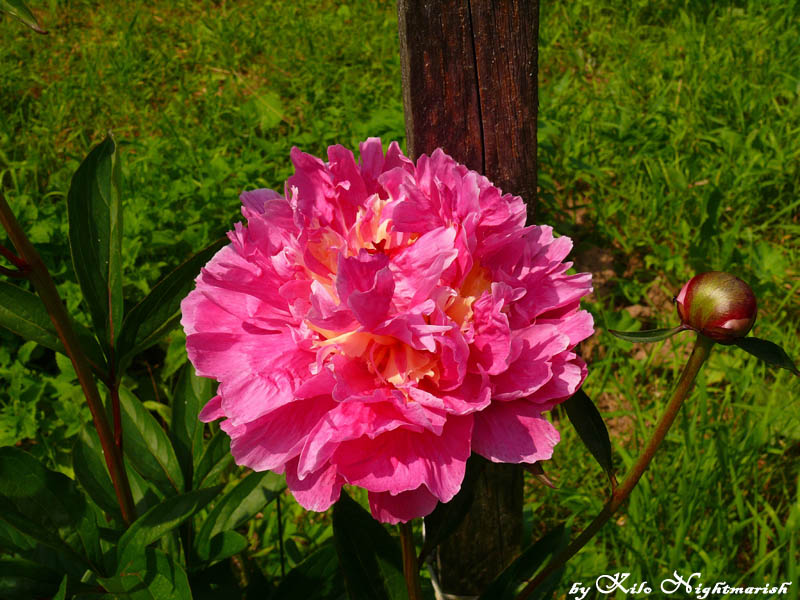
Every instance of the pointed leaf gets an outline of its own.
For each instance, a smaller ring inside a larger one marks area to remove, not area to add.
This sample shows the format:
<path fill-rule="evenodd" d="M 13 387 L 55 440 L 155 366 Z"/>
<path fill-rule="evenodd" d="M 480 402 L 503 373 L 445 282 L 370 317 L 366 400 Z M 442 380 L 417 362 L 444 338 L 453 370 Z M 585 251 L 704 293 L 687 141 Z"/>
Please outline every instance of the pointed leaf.
<path fill-rule="evenodd" d="M 271 600 L 294 600 L 300 598 L 307 600 L 329 600 L 344 597 L 345 593 L 344 582 L 339 567 L 339 562 L 334 544 L 327 542 L 288 573 L 282 580 Z"/>
<path fill-rule="evenodd" d="M 127 473 L 136 510 L 136 514 L 141 515 L 160 503 L 165 499 L 166 495 L 161 492 L 156 486 L 144 479 L 126 456 L 124 460 Z"/>
<path fill-rule="evenodd" d="M 173 394 L 172 407 L 172 417 L 170 423 L 170 436 L 186 482 L 192 481 L 195 460 L 199 462 L 203 449 L 203 437 L 204 425 L 198 418 L 199 412 L 214 394 L 214 385 L 212 380 L 196 376 L 192 365 L 187 363 L 180 375 Z"/>
<path fill-rule="evenodd" d="M 209 562 L 216 562 L 240 553 L 246 549 L 248 545 L 248 540 L 244 536 L 233 530 L 228 530 L 215 534 L 211 539 L 209 545 L 209 554 L 206 560 Z"/>
<path fill-rule="evenodd" d="M 465 476 L 460 490 L 453 499 L 446 503 L 438 503 L 433 512 L 424 518 L 425 530 L 425 539 L 420 554 L 420 562 L 424 562 L 427 557 L 436 547 L 450 536 L 460 525 L 472 505 L 474 497 L 474 487 L 483 469 L 486 460 L 477 455 L 472 455 L 468 460 Z"/>
<path fill-rule="evenodd" d="M 0 280 L 0 325 L 27 340 L 33 341 L 45 347 L 66 355 L 66 352 L 59 338 L 47 312 L 38 296 L 8 282 Z M 95 372 L 102 376 L 105 371 L 105 360 L 101 349 L 97 341 L 89 330 L 77 323 L 73 322 L 73 328 L 79 339 L 82 348 Z"/>
<path fill-rule="evenodd" d="M 132 523 L 120 539 L 117 546 L 118 570 L 128 568 L 142 552 L 145 547 L 161 538 L 165 534 L 177 527 L 216 497 L 223 487 L 217 486 L 193 491 L 170 498 L 149 510 Z"/>
<path fill-rule="evenodd" d="M 0 549 L 7 551 L 11 551 L 23 555 L 28 551 L 32 550 L 37 544 L 36 540 L 32 538 L 25 533 L 18 530 L 6 521 L 0 515 Z"/>
<path fill-rule="evenodd" d="M 48 32 L 42 28 L 33 12 L 29 9 L 23 0 L 0 0 L 0 12 L 6 12 L 13 16 L 38 33 L 45 34 Z"/>
<path fill-rule="evenodd" d="M 195 279 L 199 274 L 202 267 L 228 242 L 227 238 L 221 238 L 185 261 L 156 284 L 148 295 L 130 311 L 124 322 L 119 347 L 121 369 L 125 368 L 131 359 L 137 354 L 156 343 L 161 337 L 177 326 L 180 318 L 180 303 L 193 288 Z"/>
<path fill-rule="evenodd" d="M 510 600 L 516 597 L 517 588 L 523 583 L 533 577 L 548 556 L 556 554 L 565 546 L 569 539 L 568 531 L 560 524 L 558 527 L 550 531 L 528 548 L 491 583 L 480 596 L 480 600 Z M 543 587 L 549 587 L 551 591 L 561 573 L 557 572 L 547 579 L 532 598 L 545 598 Z"/>
<path fill-rule="evenodd" d="M 584 444 L 614 483 L 614 478 L 611 445 L 607 429 L 598 410 L 583 389 L 579 390 L 563 403 L 570 421 Z"/>
<path fill-rule="evenodd" d="M 67 207 L 69 226 L 69 239 L 74 269 L 98 336 L 107 348 L 115 347 L 122 323 L 123 309 L 121 255 L 122 224 L 120 163 L 114 138 L 109 134 L 104 141 L 92 149 L 73 176 L 67 199 Z"/>
<path fill-rule="evenodd" d="M 64 475 L 47 469 L 29 454 L 15 447 L 0 448 L 0 520 L 5 521 L 6 525 L 51 547 L 73 560 L 77 560 L 89 565 L 98 563 L 101 556 L 96 516 L 73 481 Z"/>
<path fill-rule="evenodd" d="M 402 557 L 399 543 L 391 537 L 382 524 L 372 518 L 369 513 L 342 491 L 341 496 L 334 506 L 333 513 L 334 540 L 348 595 L 351 600 L 403 600 L 408 597 L 402 564 Z"/>
<path fill-rule="evenodd" d="M 99 438 L 93 424 L 87 423 L 77 437 L 73 447 L 73 468 L 77 480 L 92 500 L 105 512 L 120 522 L 122 522 L 119 506 L 107 468 Z"/>
<path fill-rule="evenodd" d="M 270 472 L 252 472 L 221 498 L 210 512 L 204 523 L 196 540 L 196 553 L 203 560 L 211 560 L 211 541 L 218 533 L 234 529 L 258 513 L 278 495 L 271 489 L 273 480 L 280 477 Z"/>
<path fill-rule="evenodd" d="M 74 548 L 75 544 L 74 538 L 70 538 L 69 543 L 62 538 L 59 531 L 50 529 L 31 519 L 6 498 L 0 495 L 0 528 L 3 539 L 13 539 L 16 548 L 23 549 L 21 541 L 26 542 L 29 548 L 36 549 L 44 546 L 58 554 L 71 563 L 81 565 L 78 575 L 87 569 L 92 567 L 85 556 Z M 64 537 L 68 536 L 68 532 L 64 532 Z"/>
<path fill-rule="evenodd" d="M 205 447 L 198 461 L 195 465 L 195 469 L 193 475 L 193 488 L 196 489 L 213 484 L 220 473 L 232 462 L 233 458 L 230 452 L 230 437 L 224 432 L 219 430 L 211 439 Z"/>
<path fill-rule="evenodd" d="M 613 335 L 623 340 L 635 343 L 645 343 L 661 341 L 668 338 L 685 329 L 682 325 L 674 328 L 659 329 L 640 331 L 625 332 L 613 330 L 607 330 Z"/>
<path fill-rule="evenodd" d="M 68 577 L 67 575 L 64 575 L 59 586 L 57 591 L 55 595 L 53 595 L 52 600 L 66 600 Z"/>
<path fill-rule="evenodd" d="M 125 455 L 144 479 L 153 484 L 168 497 L 181 493 L 184 489 L 184 480 L 177 458 L 167 435 L 155 419 L 145 408 L 140 400 L 132 392 L 121 386 L 119 390 L 123 433 L 123 449 Z"/>
<path fill-rule="evenodd" d="M 118 600 L 162 600 L 168 598 L 172 600 L 191 600 L 192 596 L 187 576 L 181 565 L 170 556 L 155 548 L 149 547 L 141 554 L 117 576 L 108 578 L 98 578 L 99 583 Z"/>
<path fill-rule="evenodd" d="M 778 345 L 770 341 L 754 337 L 737 338 L 733 343 L 742 349 L 770 365 L 789 370 L 796 375 L 800 376 L 800 372 L 794 363 L 785 351 Z"/>
<path fill-rule="evenodd" d="M 17 599 L 22 600 L 30 600 L 31 598 L 50 597 L 59 590 L 59 574 L 48 568 L 26 560 L 5 558 L 0 561 L 0 598 L 11 600 Z"/>

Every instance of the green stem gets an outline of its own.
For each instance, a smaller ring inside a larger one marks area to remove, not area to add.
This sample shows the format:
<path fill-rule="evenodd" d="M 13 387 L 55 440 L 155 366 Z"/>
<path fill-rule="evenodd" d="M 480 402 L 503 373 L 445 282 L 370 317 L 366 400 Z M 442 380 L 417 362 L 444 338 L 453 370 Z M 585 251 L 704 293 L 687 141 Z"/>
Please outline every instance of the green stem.
<path fill-rule="evenodd" d="M 666 409 L 655 429 L 647 445 L 626 477 L 614 491 L 605 506 L 597 516 L 570 545 L 552 559 L 545 568 L 525 587 L 515 600 L 526 600 L 537 586 L 553 573 L 560 568 L 592 538 L 627 499 L 649 465 L 656 451 L 662 442 L 675 419 L 680 408 L 690 391 L 698 372 L 709 355 L 714 341 L 698 333 L 694 347 Z"/>
<path fill-rule="evenodd" d="M 399 523 L 403 560 L 403 569 L 408 591 L 408 596 L 409 600 L 422 600 L 422 596 L 419 577 L 419 571 L 413 537 L 413 531 L 411 522 Z"/>
<path fill-rule="evenodd" d="M 129 525 L 135 518 L 135 510 L 130 487 L 121 453 L 116 446 L 88 360 L 80 345 L 71 323 L 70 318 L 46 267 L 41 258 L 20 227 L 4 197 L 0 192 L 0 221 L 21 258 L 29 268 L 28 277 L 41 299 L 72 363 L 85 396 L 102 446 L 105 460 L 118 500 L 123 520 Z"/>

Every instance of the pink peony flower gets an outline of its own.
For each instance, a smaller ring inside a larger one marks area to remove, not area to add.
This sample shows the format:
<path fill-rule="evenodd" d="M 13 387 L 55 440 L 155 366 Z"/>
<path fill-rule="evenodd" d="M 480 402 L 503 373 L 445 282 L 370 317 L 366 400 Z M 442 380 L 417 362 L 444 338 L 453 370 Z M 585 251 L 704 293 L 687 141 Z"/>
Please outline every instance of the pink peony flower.
<path fill-rule="evenodd" d="M 566 275 L 571 263 L 562 262 L 573 245 L 546 226 L 525 227 L 526 209 L 521 199 L 501 191 L 439 150 L 412 163 L 393 142 L 385 155 L 377 137 L 360 144 L 361 164 L 341 145 L 328 148 L 328 163 L 293 148 L 291 158 L 296 170 L 286 183 L 284 196 L 266 189 L 241 194 L 247 226 L 237 223 L 227 245 L 203 269 L 182 307 L 188 354 L 199 375 L 216 379 L 220 388 L 199 416 L 204 422 L 221 419 L 237 464 L 283 473 L 296 501 L 310 510 L 323 511 L 338 499 L 343 483 L 367 488 L 372 514 L 381 521 L 395 523 L 428 514 L 459 491 L 471 451 L 495 462 L 530 463 L 549 458 L 560 434 L 541 414 L 576 392 L 586 376 L 585 363 L 571 350 L 594 331 L 591 315 L 579 309 L 579 299 L 591 291 L 590 274 Z"/>

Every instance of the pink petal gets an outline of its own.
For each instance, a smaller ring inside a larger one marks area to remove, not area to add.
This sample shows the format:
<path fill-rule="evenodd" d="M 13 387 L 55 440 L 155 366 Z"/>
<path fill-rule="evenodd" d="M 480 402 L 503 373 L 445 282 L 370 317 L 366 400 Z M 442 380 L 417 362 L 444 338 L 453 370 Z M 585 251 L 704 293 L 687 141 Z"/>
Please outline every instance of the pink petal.
<path fill-rule="evenodd" d="M 282 199 L 282 196 L 278 193 L 270 189 L 257 189 L 250 191 L 245 191 L 240 194 L 240 200 L 244 206 L 258 213 L 264 213 L 267 203 L 271 200 Z"/>
<path fill-rule="evenodd" d="M 295 167 L 295 174 L 286 181 L 286 189 L 297 188 L 297 214 L 302 218 L 301 222 L 306 225 L 310 224 L 313 218 L 317 217 L 322 225 L 331 227 L 341 233 L 343 226 L 342 222 L 336 212 L 336 206 L 333 201 L 336 195 L 332 175 L 322 161 L 293 147 L 291 151 L 291 160 Z"/>
<path fill-rule="evenodd" d="M 328 465 L 300 479 L 297 474 L 296 459 L 286 465 L 286 481 L 288 487 L 299 504 L 308 510 L 320 512 L 327 510 L 339 499 L 341 488 L 344 482 L 342 478 L 338 476 L 335 467 Z"/>
<path fill-rule="evenodd" d="M 414 306 L 424 301 L 438 284 L 444 270 L 455 260 L 457 252 L 454 247 L 455 231 L 451 228 L 440 227 L 424 234 L 412 245 L 405 249 L 392 259 L 390 268 L 395 277 L 395 292 L 394 299 L 398 306 L 409 307 Z"/>
<path fill-rule="evenodd" d="M 426 516 L 432 512 L 438 503 L 437 498 L 429 492 L 425 485 L 421 485 L 417 489 L 393 495 L 388 492 L 369 492 L 368 496 L 370 507 L 373 517 L 381 522 L 395 524 L 402 522 L 407 522 L 413 519 Z"/>
<path fill-rule="evenodd" d="M 308 435 L 322 418 L 336 405 L 330 398 L 316 397 L 312 399 L 296 401 L 290 405 L 285 405 L 260 418 L 235 426 L 230 419 L 222 422 L 221 427 L 231 438 L 231 451 L 238 465 L 246 466 L 257 471 L 276 469 L 283 466 L 291 459 L 298 456 L 304 445 Z"/>
<path fill-rule="evenodd" d="M 362 249 L 357 257 L 344 257 L 340 255 L 336 283 L 339 299 L 348 305 L 359 322 L 369 330 L 386 320 L 395 287 L 394 278 L 388 266 L 389 262 L 388 257 L 383 254 L 371 255 Z"/>
<path fill-rule="evenodd" d="M 358 439 L 363 436 L 378 436 L 385 432 L 401 427 L 408 427 L 407 422 L 393 405 L 380 402 L 370 403 L 352 402 L 341 402 L 326 414 L 325 419 L 319 421 L 313 431 L 310 432 L 300 456 L 298 472 L 301 477 L 321 468 L 330 458 L 342 442 Z"/>
<path fill-rule="evenodd" d="M 225 416 L 224 411 L 221 406 L 221 397 L 217 395 L 210 400 L 208 402 L 200 412 L 198 416 L 199 420 L 205 423 L 211 422 Z"/>
<path fill-rule="evenodd" d="M 475 301 L 472 307 L 474 313 L 475 333 L 470 360 L 479 364 L 482 370 L 486 371 L 489 375 L 495 375 L 503 372 L 508 368 L 511 346 L 511 333 L 507 316 L 502 311 L 506 304 L 506 300 L 502 298 L 496 298 L 492 293 L 484 293 L 482 297 Z M 471 371 L 476 372 L 474 366 Z"/>
<path fill-rule="evenodd" d="M 473 434 L 473 450 L 493 462 L 518 463 L 522 462 L 531 463 L 551 458 L 554 445 L 560 440 L 559 432 L 542 416 L 539 408 L 525 400 L 519 400 L 508 402 L 496 402 L 483 411 L 475 415 L 475 426 Z"/>
<path fill-rule="evenodd" d="M 558 403 L 572 396 L 578 389 L 586 377 L 587 371 L 585 363 L 573 353 L 565 353 L 552 360 L 552 375 L 548 382 L 528 397 L 529 401 L 538 405 L 540 410 L 549 410 Z"/>
<path fill-rule="evenodd" d="M 396 494 L 418 488 L 421 484 L 425 484 L 433 495 L 443 502 L 449 501 L 459 490 L 464 476 L 466 461 L 470 453 L 470 437 L 472 430 L 472 416 L 452 417 L 448 419 L 440 436 L 426 431 L 411 431 L 406 428 L 394 429 L 374 437 L 366 436 L 340 444 L 330 459 L 347 482 L 374 491 Z"/>

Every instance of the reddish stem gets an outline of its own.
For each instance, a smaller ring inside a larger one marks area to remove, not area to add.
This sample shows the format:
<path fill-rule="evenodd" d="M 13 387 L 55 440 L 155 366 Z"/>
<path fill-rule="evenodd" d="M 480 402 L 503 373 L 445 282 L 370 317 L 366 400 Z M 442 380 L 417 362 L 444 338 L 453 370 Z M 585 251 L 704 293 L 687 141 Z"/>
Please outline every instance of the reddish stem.
<path fill-rule="evenodd" d="M 422 595 L 419 577 L 419 571 L 413 537 L 413 531 L 411 522 L 399 524 L 403 561 L 403 569 L 407 587 L 409 600 L 422 600 Z"/>
<path fill-rule="evenodd" d="M 10 250 L 1 244 L 0 245 L 0 254 L 4 256 L 7 259 L 19 269 L 23 271 L 27 269 L 28 267 L 27 263 L 22 259 L 15 254 Z"/>
<path fill-rule="evenodd" d="M 694 380 L 702 365 L 708 357 L 714 341 L 698 333 L 692 353 L 686 364 L 668 405 L 646 447 L 623 482 L 614 490 L 610 498 L 602 510 L 586 529 L 565 549 L 551 560 L 548 564 L 523 590 L 515 600 L 525 600 L 531 595 L 537 586 L 553 573 L 560 568 L 592 538 L 627 499 L 651 461 L 656 451 L 664 439 L 680 408 L 692 387 Z"/>
<path fill-rule="evenodd" d="M 116 446 L 88 360 L 80 345 L 72 326 L 70 318 L 46 267 L 35 249 L 21 229 L 3 195 L 0 192 L 0 221 L 21 258 L 30 269 L 28 276 L 41 299 L 72 363 L 85 396 L 102 446 L 105 460 L 118 500 L 123 520 L 129 525 L 135 518 L 135 510 L 130 487 L 121 453 Z"/>
<path fill-rule="evenodd" d="M 123 455 L 123 435 L 121 419 L 121 415 L 119 393 L 119 382 L 114 380 L 113 369 L 112 366 L 111 383 L 109 387 L 111 396 L 114 432 L 114 439 L 115 445 L 120 455 Z"/>

